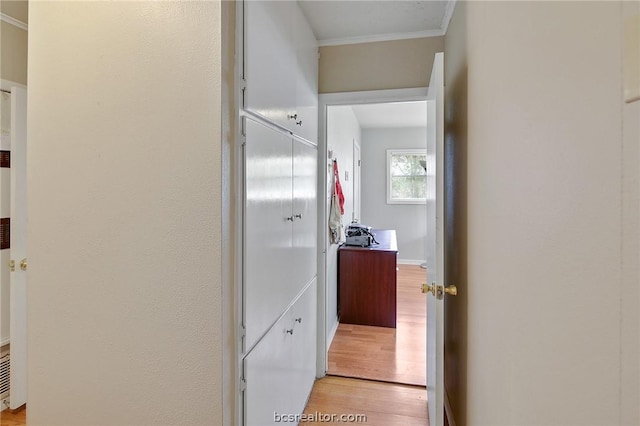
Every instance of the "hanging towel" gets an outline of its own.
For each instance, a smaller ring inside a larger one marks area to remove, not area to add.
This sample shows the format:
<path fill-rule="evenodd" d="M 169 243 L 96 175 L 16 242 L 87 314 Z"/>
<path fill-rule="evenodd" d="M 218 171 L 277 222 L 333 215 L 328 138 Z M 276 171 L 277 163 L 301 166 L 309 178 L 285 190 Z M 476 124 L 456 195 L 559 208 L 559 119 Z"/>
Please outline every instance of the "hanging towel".
<path fill-rule="evenodd" d="M 341 215 L 344 215 L 344 204 L 345 200 L 342 188 L 340 182 L 338 169 L 337 160 L 334 160 L 333 163 L 335 186 L 334 194 L 338 195 L 339 206 Z"/>
<path fill-rule="evenodd" d="M 342 220 L 342 215 L 340 211 L 338 195 L 334 193 L 331 200 L 331 205 L 329 219 L 329 225 L 331 237 L 331 244 L 339 244 L 345 242 L 345 238 L 344 227 Z"/>
<path fill-rule="evenodd" d="M 334 179 L 334 183 L 329 216 L 329 225 L 331 240 L 331 244 L 339 244 L 345 242 L 344 226 L 342 220 L 342 216 L 344 213 L 344 195 L 339 180 L 337 161 L 333 160 Z"/>

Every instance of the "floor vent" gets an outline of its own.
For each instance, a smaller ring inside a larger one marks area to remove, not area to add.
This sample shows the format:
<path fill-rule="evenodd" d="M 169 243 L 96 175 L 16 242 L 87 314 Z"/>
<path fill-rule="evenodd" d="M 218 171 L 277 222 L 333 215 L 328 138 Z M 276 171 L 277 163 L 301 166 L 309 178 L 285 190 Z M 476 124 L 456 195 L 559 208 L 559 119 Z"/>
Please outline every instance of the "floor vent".
<path fill-rule="evenodd" d="M 0 400 L 7 398 L 9 396 L 10 382 L 10 355 L 9 351 L 0 353 Z"/>

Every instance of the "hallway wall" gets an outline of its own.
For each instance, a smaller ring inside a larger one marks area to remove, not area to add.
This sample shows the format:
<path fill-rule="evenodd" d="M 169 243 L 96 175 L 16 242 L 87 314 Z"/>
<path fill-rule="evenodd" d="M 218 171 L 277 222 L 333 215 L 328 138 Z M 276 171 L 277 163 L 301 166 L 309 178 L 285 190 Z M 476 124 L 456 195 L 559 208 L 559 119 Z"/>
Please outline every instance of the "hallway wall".
<path fill-rule="evenodd" d="M 429 37 L 423 38 L 320 47 L 319 70 L 319 93 L 328 93 L 425 87 L 427 87 L 435 53 L 444 51 L 444 37 Z"/>
<path fill-rule="evenodd" d="M 219 2 L 32 2 L 30 13 L 29 55 L 28 242 L 29 252 L 28 417 L 29 425 L 115 425 L 222 424 L 221 157 L 221 14 Z"/>

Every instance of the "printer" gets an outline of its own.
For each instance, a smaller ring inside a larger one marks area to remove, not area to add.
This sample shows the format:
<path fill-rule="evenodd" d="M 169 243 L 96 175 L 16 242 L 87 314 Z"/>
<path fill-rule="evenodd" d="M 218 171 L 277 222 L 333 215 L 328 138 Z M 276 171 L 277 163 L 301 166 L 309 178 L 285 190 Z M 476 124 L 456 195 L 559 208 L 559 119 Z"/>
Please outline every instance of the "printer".
<path fill-rule="evenodd" d="M 352 222 L 351 224 L 347 226 L 345 232 L 346 238 L 345 245 L 350 246 L 355 246 L 368 247 L 374 244 L 379 244 L 375 239 L 375 235 L 371 231 L 371 227 L 366 226 L 356 222 Z"/>

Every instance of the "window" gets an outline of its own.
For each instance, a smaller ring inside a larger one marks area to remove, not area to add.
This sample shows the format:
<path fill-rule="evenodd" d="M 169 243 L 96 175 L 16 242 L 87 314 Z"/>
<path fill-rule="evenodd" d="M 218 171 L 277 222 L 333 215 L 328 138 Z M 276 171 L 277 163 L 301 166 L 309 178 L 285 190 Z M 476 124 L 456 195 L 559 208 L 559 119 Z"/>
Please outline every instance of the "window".
<path fill-rule="evenodd" d="M 422 204 L 426 203 L 426 149 L 389 149 L 387 152 L 387 204 Z"/>

